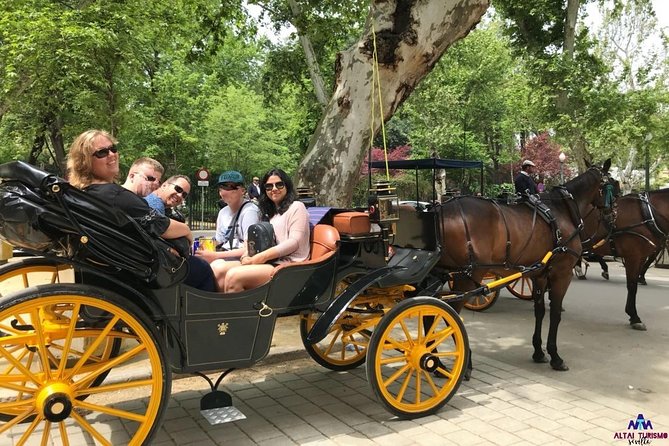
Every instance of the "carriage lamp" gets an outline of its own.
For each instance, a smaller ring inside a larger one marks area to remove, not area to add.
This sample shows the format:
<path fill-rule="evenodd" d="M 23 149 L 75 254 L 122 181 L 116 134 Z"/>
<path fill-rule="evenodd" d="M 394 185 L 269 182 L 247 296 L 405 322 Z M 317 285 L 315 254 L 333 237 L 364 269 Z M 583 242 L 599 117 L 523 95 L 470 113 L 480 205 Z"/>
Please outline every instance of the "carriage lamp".
<path fill-rule="evenodd" d="M 560 164 L 560 176 L 561 184 L 564 184 L 563 165 L 566 159 L 566 154 L 565 156 L 564 152 L 561 152 L 558 157 Z"/>
<path fill-rule="evenodd" d="M 387 181 L 377 181 L 370 190 L 370 194 L 368 198 L 368 205 L 370 221 L 374 223 L 390 222 L 399 220 L 399 199 L 395 192 L 396 189 Z"/>
<path fill-rule="evenodd" d="M 297 187 L 296 189 L 297 195 L 297 199 L 305 204 L 306 207 L 311 207 L 316 206 L 316 199 L 314 191 L 311 187 Z"/>

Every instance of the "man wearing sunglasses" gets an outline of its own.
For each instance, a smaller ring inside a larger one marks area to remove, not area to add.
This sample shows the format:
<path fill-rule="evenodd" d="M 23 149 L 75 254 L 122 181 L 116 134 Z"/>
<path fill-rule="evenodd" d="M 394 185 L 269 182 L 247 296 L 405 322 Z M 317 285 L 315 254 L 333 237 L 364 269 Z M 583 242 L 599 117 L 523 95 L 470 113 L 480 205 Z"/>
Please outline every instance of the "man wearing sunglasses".
<path fill-rule="evenodd" d="M 217 218 L 215 239 L 219 247 L 216 252 L 200 250 L 196 253 L 209 262 L 217 259 L 238 260 L 244 252 L 244 246 L 249 226 L 258 222 L 260 217 L 259 208 L 252 202 L 244 198 L 246 190 L 243 176 L 237 171 L 225 171 L 218 177 L 218 188 L 220 199 L 228 205 L 220 210 Z"/>
<path fill-rule="evenodd" d="M 202 259 L 188 255 L 187 250 L 192 243 L 193 237 L 189 227 L 185 224 L 174 220 L 152 210 L 145 200 L 115 182 L 119 174 L 119 157 L 116 139 L 106 131 L 93 129 L 85 132 L 78 136 L 70 147 L 67 160 L 68 178 L 71 185 L 103 200 L 113 207 L 123 211 L 133 218 L 151 235 L 172 241 L 175 248 L 186 245 L 186 249 L 180 251 L 180 255 L 187 258 L 189 265 L 189 272 L 183 283 L 207 291 L 215 291 L 215 283 L 212 268 Z"/>
<path fill-rule="evenodd" d="M 132 164 L 123 187 L 133 192 L 143 198 L 155 191 L 160 185 L 160 181 L 164 172 L 163 166 L 155 159 L 147 157 L 141 157 Z"/>
<path fill-rule="evenodd" d="M 191 186 L 189 178 L 183 175 L 176 175 L 169 178 L 157 189 L 145 198 L 150 207 L 162 214 L 166 214 L 166 209 L 173 209 L 183 203 L 190 193 Z"/>

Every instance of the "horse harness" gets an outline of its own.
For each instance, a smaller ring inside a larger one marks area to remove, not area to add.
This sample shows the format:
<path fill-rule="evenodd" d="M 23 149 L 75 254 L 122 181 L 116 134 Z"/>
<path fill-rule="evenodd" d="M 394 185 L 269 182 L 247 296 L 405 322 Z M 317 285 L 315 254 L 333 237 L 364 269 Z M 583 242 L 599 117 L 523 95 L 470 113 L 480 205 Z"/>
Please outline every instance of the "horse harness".
<path fill-rule="evenodd" d="M 623 234 L 628 234 L 638 236 L 647 242 L 653 247 L 657 249 L 658 245 L 646 236 L 634 230 L 635 228 L 645 226 L 655 236 L 660 240 L 659 246 L 664 246 L 669 238 L 669 234 L 663 231 L 659 226 L 653 210 L 653 206 L 650 202 L 648 192 L 643 192 L 638 194 L 637 198 L 639 202 L 642 221 L 633 225 L 622 228 L 615 227 L 615 221 L 611 227 L 608 235 L 600 244 L 605 241 L 609 242 L 612 254 L 616 257 L 618 256 L 615 247 L 615 236 Z"/>
<path fill-rule="evenodd" d="M 557 220 L 549 206 L 540 199 L 539 195 L 529 195 L 528 199 L 519 204 L 528 206 L 533 210 L 532 229 L 536 226 L 537 215 L 550 227 L 553 238 L 553 254 L 562 252 L 570 254 L 578 258 L 580 254 L 567 246 L 575 237 L 580 235 L 583 228 L 583 224 L 578 207 L 571 193 L 563 185 L 554 188 L 559 194 L 561 200 L 565 202 L 572 222 L 576 228 L 574 232 L 565 238 L 557 224 Z M 476 264 L 472 241 L 468 224 L 463 207 L 459 200 L 457 201 L 459 210 L 464 226 L 469 263 L 467 271 L 471 271 L 476 267 L 493 267 L 502 266 L 506 268 L 518 268 L 511 260 L 511 238 L 506 216 L 499 203 L 493 199 L 481 198 L 491 202 L 501 216 L 506 230 L 506 250 L 504 263 L 500 265 L 494 265 Z M 530 241 L 529 237 L 521 251 L 525 250 Z"/>

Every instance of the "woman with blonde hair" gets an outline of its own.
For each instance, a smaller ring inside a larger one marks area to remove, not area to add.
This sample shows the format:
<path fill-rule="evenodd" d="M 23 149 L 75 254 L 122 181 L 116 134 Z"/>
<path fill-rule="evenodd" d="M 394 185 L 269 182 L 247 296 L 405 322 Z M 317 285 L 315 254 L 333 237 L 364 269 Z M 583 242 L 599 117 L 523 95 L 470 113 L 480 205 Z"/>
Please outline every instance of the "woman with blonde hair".
<path fill-rule="evenodd" d="M 72 185 L 104 200 L 111 206 L 122 210 L 137 221 L 151 235 L 165 239 L 175 239 L 183 237 L 191 244 L 193 239 L 192 233 L 186 224 L 173 220 L 152 210 L 145 201 L 134 193 L 115 183 L 119 175 L 119 158 L 117 140 L 107 132 L 102 130 L 89 130 L 76 137 L 69 150 L 67 163 L 68 171 L 68 181 Z M 184 284 L 208 291 L 215 291 L 213 272 L 205 261 L 182 252 L 181 256 L 188 257 L 189 273 Z"/>

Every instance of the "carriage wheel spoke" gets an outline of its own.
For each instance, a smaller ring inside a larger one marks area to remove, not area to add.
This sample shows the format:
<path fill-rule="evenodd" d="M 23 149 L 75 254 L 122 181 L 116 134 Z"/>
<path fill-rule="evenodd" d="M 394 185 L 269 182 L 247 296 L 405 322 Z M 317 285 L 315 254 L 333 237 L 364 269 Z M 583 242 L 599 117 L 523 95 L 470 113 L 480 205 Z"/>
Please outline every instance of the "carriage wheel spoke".
<path fill-rule="evenodd" d="M 0 434 L 7 431 L 14 426 L 20 423 L 31 415 L 33 414 L 33 409 L 31 408 L 21 414 L 17 415 L 11 420 L 1 425 L 0 426 Z"/>
<path fill-rule="evenodd" d="M 77 397 L 85 395 L 91 395 L 112 392 L 128 390 L 133 388 L 147 386 L 151 386 L 154 381 L 150 379 L 145 380 L 133 381 L 125 382 L 86 388 L 74 393 Z"/>
<path fill-rule="evenodd" d="M 59 429 L 61 441 L 63 442 L 63 446 L 69 446 L 69 441 L 68 436 L 66 431 L 66 427 L 64 422 L 60 422 L 59 425 Z"/>
<path fill-rule="evenodd" d="M 19 440 L 17 444 L 21 445 L 24 444 L 33 433 L 39 424 L 43 419 L 40 415 L 37 415 L 29 426 Z M 42 436 L 46 435 L 48 439 L 48 431 L 45 426 L 45 430 Z M 42 439 L 42 444 L 44 444 L 44 436 Z"/>
<path fill-rule="evenodd" d="M 341 327 L 338 327 L 333 333 L 332 339 L 329 344 L 325 351 L 326 356 L 330 354 L 337 340 L 343 331 Z"/>
<path fill-rule="evenodd" d="M 420 404 L 421 398 L 420 400 L 421 392 L 421 384 L 422 380 L 421 377 L 420 370 L 416 370 L 416 387 L 415 392 L 416 390 L 415 397 L 415 403 L 416 405 Z"/>
<path fill-rule="evenodd" d="M 73 309 L 70 318 L 70 323 L 68 329 L 67 335 L 65 339 L 65 343 L 62 347 L 60 362 L 58 369 L 58 376 L 62 376 L 64 372 L 67 362 L 67 358 L 69 354 L 76 326 L 76 323 L 79 318 L 79 316 L 81 305 L 80 303 L 76 303 Z"/>
<path fill-rule="evenodd" d="M 103 406 L 96 404 L 89 403 L 86 401 L 81 401 L 77 400 L 74 404 L 78 407 L 100 413 L 111 415 L 117 418 L 121 418 L 137 422 L 142 423 L 146 420 L 146 415 L 132 412 L 115 408 L 110 406 Z"/>
<path fill-rule="evenodd" d="M 401 342 L 392 338 L 388 337 L 385 341 L 383 348 L 385 350 L 397 350 L 402 352 L 407 350 L 410 349 L 411 343 L 409 342 L 410 345 L 408 347 Z"/>
<path fill-rule="evenodd" d="M 399 323 L 401 327 L 404 332 L 406 339 L 410 347 L 413 346 L 413 340 L 409 329 L 406 325 L 404 320 L 400 320 Z"/>
<path fill-rule="evenodd" d="M 22 377 L 27 377 L 36 385 L 40 385 L 40 380 L 28 369 L 22 364 L 16 360 L 13 355 L 9 354 L 4 347 L 0 344 L 0 355 L 4 356 L 10 363 L 22 373 Z"/>
<path fill-rule="evenodd" d="M 106 371 L 111 369 L 133 358 L 137 355 L 145 350 L 146 348 L 144 344 L 138 344 L 136 347 L 106 362 L 102 366 L 98 367 L 75 383 L 77 387 L 87 386 L 93 380 Z"/>
<path fill-rule="evenodd" d="M 45 422 L 44 429 L 41 442 L 41 446 L 47 446 L 49 443 L 50 434 L 51 426 L 51 422 L 47 420 Z"/>
<path fill-rule="evenodd" d="M 46 381 L 51 380 L 51 368 L 47 353 L 47 344 L 43 326 L 37 307 L 31 311 L 31 316 L 33 323 L 32 325 L 37 336 L 38 345 L 37 349 Z"/>
<path fill-rule="evenodd" d="M 454 331 L 453 327 L 448 326 L 448 327 L 444 329 L 441 333 L 436 333 L 435 335 L 435 339 L 430 339 L 430 345 L 432 345 L 434 350 L 439 345 L 444 342 L 447 338 L 451 337 L 454 333 Z"/>
<path fill-rule="evenodd" d="M 413 375 L 413 369 L 409 369 L 409 370 L 404 379 L 395 399 L 396 399 L 397 402 L 401 402 L 403 399 L 405 393 L 410 383 L 412 375 Z"/>
<path fill-rule="evenodd" d="M 426 371 L 422 370 L 421 371 L 421 372 L 425 377 L 435 396 L 439 394 L 439 390 L 434 382 L 430 373 Z"/>
<path fill-rule="evenodd" d="M 110 319 L 104 329 L 99 333 L 94 342 L 90 345 L 86 351 L 75 365 L 69 372 L 66 378 L 71 379 L 75 375 L 76 375 L 83 365 L 87 362 L 89 358 L 97 349 L 102 342 L 109 334 L 115 325 L 121 318 L 117 315 Z"/>
<path fill-rule="evenodd" d="M 72 413 L 72 417 L 79 423 L 81 427 L 103 445 L 106 446 L 112 446 L 112 444 L 103 437 L 101 433 L 94 428 L 80 415 L 74 411 Z"/>
<path fill-rule="evenodd" d="M 403 374 L 408 370 L 410 370 L 410 365 L 407 363 L 402 367 L 394 373 L 383 383 L 386 388 L 388 387 L 394 382 Z"/>

